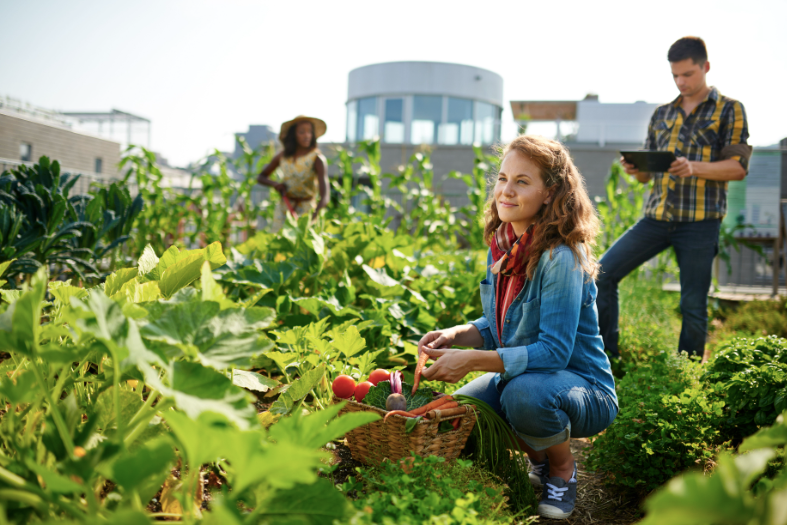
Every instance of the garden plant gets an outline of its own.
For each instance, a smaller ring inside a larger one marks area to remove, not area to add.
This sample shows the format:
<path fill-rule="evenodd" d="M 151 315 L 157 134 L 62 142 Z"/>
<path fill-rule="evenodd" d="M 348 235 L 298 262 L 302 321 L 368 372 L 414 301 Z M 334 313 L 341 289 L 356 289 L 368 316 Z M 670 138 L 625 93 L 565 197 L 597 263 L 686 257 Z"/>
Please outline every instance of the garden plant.
<path fill-rule="evenodd" d="M 271 218 L 275 194 L 260 202 L 252 197 L 255 175 L 274 153 L 270 146 L 254 150 L 241 143 L 243 155 L 234 163 L 217 153 L 195 171 L 191 189 L 169 188 L 152 152 L 134 148 L 123 158 L 124 181 L 72 196 L 76 176 L 61 174 L 57 161 L 48 160 L 0 174 L 0 523 L 145 523 L 169 518 L 191 523 L 443 523 L 472 524 L 532 522 L 532 488 L 517 482 L 523 462 L 492 418 L 481 419 L 464 457 L 450 462 L 434 456 L 355 468 L 350 477 L 337 476 L 336 450 L 346 433 L 379 418 L 370 412 L 340 415 L 331 384 L 340 376 L 350 377 L 354 386 L 370 380 L 377 369 L 401 373 L 403 383 L 414 384 L 418 338 L 431 329 L 465 323 L 482 315 L 477 285 L 485 273 L 486 249 L 482 237 L 487 175 L 496 169 L 496 158 L 478 147 L 472 172 L 450 174 L 466 183 L 471 203 L 459 210 L 440 197 L 428 151 L 419 152 L 394 174 L 382 173 L 378 141 L 335 152 L 331 205 L 316 221 L 290 218 L 276 235 L 258 227 Z M 659 277 L 675 269 L 667 256 L 657 266 L 629 277 L 622 285 L 621 360 L 615 363 L 620 412 L 615 423 L 593 442 L 585 468 L 604 476 L 614 490 L 632 491 L 644 501 L 648 523 L 700 523 L 705 515 L 726 523 L 784 523 L 784 420 L 777 416 L 787 408 L 787 342 L 753 313 L 736 325 L 736 310 L 720 312 L 725 328 L 707 365 L 675 354 L 680 311 L 675 296 L 661 290 Z M 598 243 L 604 248 L 637 219 L 644 191 L 614 166 L 604 196 L 596 201 L 605 228 Z M 420 389 L 450 394 L 461 385 L 421 382 Z M 784 316 L 784 302 L 756 307 Z M 499 455 L 486 454 L 490 441 Z"/>

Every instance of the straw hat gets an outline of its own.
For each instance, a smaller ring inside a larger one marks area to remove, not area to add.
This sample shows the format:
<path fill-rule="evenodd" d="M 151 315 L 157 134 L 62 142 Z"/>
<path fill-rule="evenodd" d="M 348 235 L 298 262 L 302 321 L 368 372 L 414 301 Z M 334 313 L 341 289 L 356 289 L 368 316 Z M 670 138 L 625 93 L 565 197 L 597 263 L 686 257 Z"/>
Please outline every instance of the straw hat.
<path fill-rule="evenodd" d="M 279 136 L 280 140 L 283 141 L 289 129 L 294 125 L 301 122 L 311 122 L 314 129 L 315 139 L 320 137 L 325 134 L 327 127 L 326 123 L 322 120 L 317 118 L 304 116 L 300 115 L 293 119 L 282 124 Z"/>

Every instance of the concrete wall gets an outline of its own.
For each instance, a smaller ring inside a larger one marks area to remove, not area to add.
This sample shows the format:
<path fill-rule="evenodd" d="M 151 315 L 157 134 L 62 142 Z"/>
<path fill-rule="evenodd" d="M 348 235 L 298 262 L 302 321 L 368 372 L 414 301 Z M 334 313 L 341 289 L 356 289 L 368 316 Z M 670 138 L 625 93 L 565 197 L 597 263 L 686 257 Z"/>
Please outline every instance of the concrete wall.
<path fill-rule="evenodd" d="M 102 178 L 118 178 L 119 174 L 117 166 L 120 160 L 120 147 L 119 143 L 96 137 L 38 121 L 13 112 L 0 110 L 0 158 L 20 161 L 20 143 L 28 143 L 32 145 L 32 161 L 36 163 L 41 156 L 46 156 L 53 160 L 59 161 L 61 167 L 91 175 L 95 175 L 95 158 L 102 158 Z"/>

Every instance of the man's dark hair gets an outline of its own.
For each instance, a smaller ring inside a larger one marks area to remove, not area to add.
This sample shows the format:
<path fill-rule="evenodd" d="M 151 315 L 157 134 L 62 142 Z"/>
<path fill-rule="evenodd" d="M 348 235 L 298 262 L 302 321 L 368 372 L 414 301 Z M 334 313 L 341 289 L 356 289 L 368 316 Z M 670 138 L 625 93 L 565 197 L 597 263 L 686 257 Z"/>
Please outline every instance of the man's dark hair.
<path fill-rule="evenodd" d="M 284 152 L 284 157 L 290 157 L 294 156 L 298 145 L 296 137 L 297 127 L 302 123 L 308 123 L 312 129 L 312 138 L 309 148 L 316 148 L 316 136 L 313 123 L 306 121 L 302 122 L 297 122 L 290 126 L 283 140 Z"/>
<path fill-rule="evenodd" d="M 692 36 L 688 36 L 679 39 L 670 46 L 668 53 L 668 61 L 673 63 L 682 61 L 688 59 L 692 59 L 693 63 L 703 65 L 707 60 L 707 52 L 705 44 L 701 38 Z"/>

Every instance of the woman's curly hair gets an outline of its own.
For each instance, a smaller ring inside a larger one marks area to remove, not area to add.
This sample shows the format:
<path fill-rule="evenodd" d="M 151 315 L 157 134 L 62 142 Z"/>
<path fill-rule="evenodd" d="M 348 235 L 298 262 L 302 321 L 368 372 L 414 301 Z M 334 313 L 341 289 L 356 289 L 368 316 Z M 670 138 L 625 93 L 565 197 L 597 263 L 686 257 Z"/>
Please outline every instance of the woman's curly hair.
<path fill-rule="evenodd" d="M 542 206 L 536 218 L 534 237 L 530 248 L 531 254 L 527 263 L 526 274 L 528 279 L 532 279 L 541 257 L 548 248 L 550 252 L 561 243 L 571 248 L 577 262 L 590 278 L 595 278 L 598 271 L 598 264 L 593 252 L 600 223 L 595 209 L 588 195 L 584 179 L 574 164 L 566 148 L 558 142 L 534 135 L 521 135 L 499 150 L 500 161 L 510 153 L 516 151 L 530 159 L 540 170 L 540 174 L 546 188 L 553 192 L 550 202 Z M 491 246 L 495 233 L 501 224 L 492 189 L 486 205 L 484 239 L 487 244 Z M 489 182 L 493 190 L 497 177 L 494 173 Z"/>

